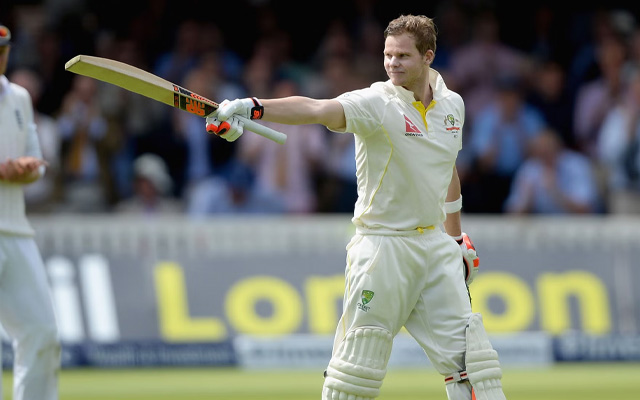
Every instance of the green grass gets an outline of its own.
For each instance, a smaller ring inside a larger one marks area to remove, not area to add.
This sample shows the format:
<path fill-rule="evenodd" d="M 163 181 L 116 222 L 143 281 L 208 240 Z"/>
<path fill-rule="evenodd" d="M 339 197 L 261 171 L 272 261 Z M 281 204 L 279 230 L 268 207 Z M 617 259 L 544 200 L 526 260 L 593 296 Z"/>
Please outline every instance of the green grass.
<path fill-rule="evenodd" d="M 60 377 L 60 400 L 152 400 L 165 399 L 188 400 L 247 400 L 251 399 L 270 400 L 319 400 L 322 383 L 322 371 L 299 370 L 295 371 L 247 371 L 232 369 L 185 368 L 181 369 L 88 369 L 62 370 Z M 546 369 L 505 369 L 503 383 L 505 394 L 509 400 L 636 400 L 640 398 L 640 363 L 621 363 L 617 364 L 562 364 Z M 408 370 L 392 369 L 388 372 L 379 400 L 407 400 L 446 399 L 442 378 L 432 370 Z M 4 400 L 11 400 L 11 373 L 5 372 L 3 376 Z"/>

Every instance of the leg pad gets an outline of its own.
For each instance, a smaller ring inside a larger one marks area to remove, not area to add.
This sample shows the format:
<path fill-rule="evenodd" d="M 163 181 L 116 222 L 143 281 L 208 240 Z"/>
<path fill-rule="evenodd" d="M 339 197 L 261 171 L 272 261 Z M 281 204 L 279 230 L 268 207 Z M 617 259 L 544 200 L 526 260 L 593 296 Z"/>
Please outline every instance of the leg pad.
<path fill-rule="evenodd" d="M 465 362 L 467 375 L 472 387 L 472 398 L 479 400 L 506 400 L 501 384 L 502 372 L 498 358 L 498 354 L 492 347 L 484 328 L 481 315 L 475 312 L 470 318 L 466 331 L 466 339 L 467 345 Z"/>
<path fill-rule="evenodd" d="M 373 399 L 379 395 L 381 385 L 386 373 L 386 369 L 391 351 L 393 339 L 392 335 L 388 330 L 377 327 L 360 327 L 348 332 L 338 348 L 334 349 L 334 353 L 327 369 L 323 392 L 323 400 L 360 400 Z"/>

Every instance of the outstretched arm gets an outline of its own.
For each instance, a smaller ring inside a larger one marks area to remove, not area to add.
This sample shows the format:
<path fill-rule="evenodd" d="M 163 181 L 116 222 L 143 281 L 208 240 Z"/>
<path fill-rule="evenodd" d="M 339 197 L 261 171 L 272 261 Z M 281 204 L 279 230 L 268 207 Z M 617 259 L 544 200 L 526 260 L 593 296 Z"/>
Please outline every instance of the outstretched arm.
<path fill-rule="evenodd" d="M 228 141 L 234 141 L 243 134 L 244 125 L 238 116 L 253 119 L 262 119 L 273 122 L 292 125 L 315 124 L 321 124 L 332 130 L 343 131 L 346 127 L 346 120 L 343 107 L 337 100 L 333 99 L 318 100 L 302 96 L 292 96 L 283 98 L 259 100 L 255 98 L 236 99 L 232 101 L 226 100 L 221 103 L 219 109 L 206 119 L 206 130 L 217 134 Z"/>
<path fill-rule="evenodd" d="M 292 125 L 313 124 L 321 124 L 332 130 L 340 131 L 346 129 L 346 121 L 342 105 L 336 99 L 323 100 L 319 100 L 301 96 L 293 96 L 284 98 L 260 100 L 264 107 L 264 120 L 279 123 Z"/>

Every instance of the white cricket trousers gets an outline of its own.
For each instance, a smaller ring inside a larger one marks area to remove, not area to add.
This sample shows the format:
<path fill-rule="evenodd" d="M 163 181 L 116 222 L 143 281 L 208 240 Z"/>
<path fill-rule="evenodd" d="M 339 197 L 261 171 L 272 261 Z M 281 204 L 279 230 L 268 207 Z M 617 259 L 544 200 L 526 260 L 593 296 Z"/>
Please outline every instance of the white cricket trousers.
<path fill-rule="evenodd" d="M 465 329 L 472 312 L 470 301 L 462 270 L 462 259 L 459 246 L 449 235 L 436 228 L 404 235 L 357 233 L 347 247 L 347 264 L 345 274 L 345 292 L 343 314 L 338 324 L 334 345 L 334 351 L 348 332 L 361 326 L 374 326 L 386 328 L 395 337 L 403 326 L 421 346 L 437 371 L 445 376 L 465 369 L 464 356 L 466 350 Z M 369 301 L 363 300 L 364 292 L 369 294 Z"/>
<path fill-rule="evenodd" d="M 58 373 L 60 365 L 60 348 L 54 311 L 44 265 L 39 251 L 33 238 L 0 234 L 0 322 L 11 338 L 14 352 L 14 395 L 13 400 L 58 400 Z M 0 399 L 3 392 L 0 386 Z"/>

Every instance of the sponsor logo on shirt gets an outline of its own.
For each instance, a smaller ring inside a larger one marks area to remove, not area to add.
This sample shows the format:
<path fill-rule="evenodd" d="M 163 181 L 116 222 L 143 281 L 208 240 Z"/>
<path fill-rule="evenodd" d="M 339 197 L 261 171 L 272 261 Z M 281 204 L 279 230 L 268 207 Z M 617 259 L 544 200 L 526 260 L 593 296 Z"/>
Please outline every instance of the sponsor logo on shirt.
<path fill-rule="evenodd" d="M 406 115 L 403 115 L 405 120 L 405 136 L 411 136 L 420 137 L 424 135 L 420 132 L 420 131 L 417 125 L 410 120 Z"/>

